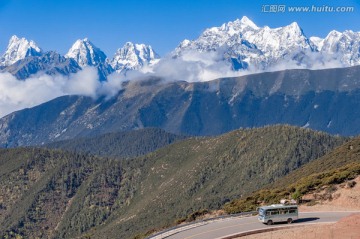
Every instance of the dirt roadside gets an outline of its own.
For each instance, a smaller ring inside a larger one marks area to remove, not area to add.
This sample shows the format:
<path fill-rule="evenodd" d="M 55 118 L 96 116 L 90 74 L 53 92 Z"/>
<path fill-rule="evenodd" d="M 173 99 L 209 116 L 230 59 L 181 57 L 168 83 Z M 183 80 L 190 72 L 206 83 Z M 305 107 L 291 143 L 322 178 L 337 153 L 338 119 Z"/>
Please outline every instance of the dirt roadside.
<path fill-rule="evenodd" d="M 344 218 L 337 222 L 332 224 L 324 224 L 296 227 L 289 229 L 256 234 L 238 238 L 255 239 L 335 239 L 360 239 L 360 213 L 356 213 Z M 308 205 L 302 205 L 298 208 L 300 212 L 329 211 L 360 211 L 360 176 L 354 180 L 336 186 L 325 188 L 317 192 L 304 196 L 304 199 L 311 201 Z"/>

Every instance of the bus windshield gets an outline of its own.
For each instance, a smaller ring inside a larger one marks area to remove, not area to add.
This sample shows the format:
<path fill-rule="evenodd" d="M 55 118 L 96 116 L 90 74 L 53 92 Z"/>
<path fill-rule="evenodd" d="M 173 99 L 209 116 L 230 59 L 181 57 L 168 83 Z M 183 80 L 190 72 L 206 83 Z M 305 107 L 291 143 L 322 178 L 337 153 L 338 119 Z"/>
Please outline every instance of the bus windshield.
<path fill-rule="evenodd" d="M 265 214 L 264 215 L 265 210 L 261 208 L 259 210 L 259 214 L 260 216 L 264 216 Z"/>

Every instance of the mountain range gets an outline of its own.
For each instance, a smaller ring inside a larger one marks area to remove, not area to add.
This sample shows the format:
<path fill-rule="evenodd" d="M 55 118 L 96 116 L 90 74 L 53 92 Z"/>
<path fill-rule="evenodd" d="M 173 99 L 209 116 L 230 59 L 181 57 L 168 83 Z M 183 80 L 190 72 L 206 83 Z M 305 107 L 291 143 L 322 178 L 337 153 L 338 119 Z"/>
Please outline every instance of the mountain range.
<path fill-rule="evenodd" d="M 325 38 L 313 37 L 307 37 L 299 25 L 295 22 L 287 26 L 277 28 L 263 27 L 258 26 L 248 18 L 244 17 L 224 24 L 219 27 L 208 28 L 195 40 L 184 40 L 168 56 L 161 59 L 151 46 L 127 42 L 123 47 L 118 49 L 111 60 L 87 38 L 77 40 L 64 57 L 71 60 L 66 61 L 56 53 L 51 53 L 55 59 L 48 55 L 44 60 L 44 52 L 35 42 L 14 36 L 10 39 L 8 47 L 0 60 L 1 71 L 9 71 L 20 79 L 24 79 L 40 71 L 44 71 L 50 74 L 56 73 L 67 74 L 75 72 L 80 69 L 89 66 L 98 67 L 99 80 L 106 80 L 107 75 L 115 71 L 124 74 L 130 70 L 140 70 L 145 67 L 155 70 L 158 62 L 165 61 L 170 57 L 192 62 L 201 61 L 209 61 L 207 53 L 211 53 L 213 64 L 223 62 L 227 64 L 229 70 L 238 70 L 263 71 L 283 69 L 300 68 L 312 69 L 355 66 L 360 64 L 360 33 L 349 30 L 343 32 L 331 31 Z M 200 55 L 193 57 L 195 53 Z"/>
<path fill-rule="evenodd" d="M 26 109 L 12 113 L 0 119 L 0 147 L 10 147 L 45 144 L 56 141 L 149 127 L 155 127 L 164 129 L 170 132 L 185 135 L 216 135 L 243 127 L 248 128 L 277 124 L 289 124 L 342 135 L 355 135 L 360 134 L 360 112 L 357 107 L 360 100 L 360 65 L 348 68 L 317 70 L 290 70 L 255 74 L 239 77 L 219 79 L 214 81 L 189 83 L 184 81 L 168 82 L 164 79 L 154 78 L 144 80 L 124 82 L 121 90 L 113 98 L 101 97 L 97 99 L 83 96 L 63 96 L 32 108 Z"/>
<path fill-rule="evenodd" d="M 333 60 L 347 67 L 318 70 L 299 69 L 259 73 L 245 76 L 224 78 L 205 82 L 187 82 L 150 74 L 133 80 L 123 82 L 119 92 L 111 97 L 106 95 L 93 98 L 82 96 L 64 96 L 34 107 L 15 112 L 0 119 L 0 147 L 10 147 L 45 144 L 56 141 L 149 127 L 158 127 L 173 133 L 185 135 L 216 135 L 243 127 L 257 127 L 272 124 L 289 124 L 348 136 L 360 133 L 359 123 L 360 113 L 357 109 L 359 98 L 359 81 L 360 69 L 357 65 L 359 57 L 359 33 L 348 31 L 341 33 L 332 30 L 325 39 L 314 37 L 308 38 L 296 22 L 281 28 L 259 27 L 246 17 L 226 23 L 221 26 L 207 29 L 195 40 L 185 40 L 170 54 L 170 58 L 161 59 L 151 47 L 143 44 L 126 43 L 124 47 L 117 50 L 112 60 L 88 39 L 77 40 L 64 57 L 53 51 L 45 52 L 33 42 L 16 36 L 12 37 L 7 50 L 0 60 L 2 71 L 8 71 L 21 80 L 43 71 L 49 75 L 61 74 L 66 75 L 78 72 L 87 67 L 96 67 L 101 81 L 107 81 L 107 76 L 116 72 L 126 75 L 130 71 L 159 66 L 169 59 L 182 59 L 196 63 L 201 55 L 212 56 L 211 63 L 228 62 L 233 70 L 248 69 L 266 70 L 281 65 L 283 61 L 287 62 L 287 67 L 291 68 L 293 62 L 311 67 Z M 173 67 L 177 71 L 176 65 L 167 67 Z"/>
<path fill-rule="evenodd" d="M 20 38 L 13 36 L 10 40 L 6 51 L 0 59 L 0 68 L 2 72 L 9 72 L 14 75 L 19 79 L 23 80 L 31 76 L 41 72 L 51 75 L 58 74 L 67 75 L 77 72 L 85 67 L 96 67 L 98 70 L 99 80 L 102 81 L 106 80 L 107 76 L 115 71 L 119 73 L 125 73 L 129 70 L 137 70 L 144 66 L 151 65 L 159 59 L 159 55 L 149 46 L 144 44 L 135 44 L 128 42 L 121 48 L 118 49 L 112 60 L 109 60 L 104 52 L 93 44 L 88 38 L 80 39 L 75 42 L 66 54 L 62 56 L 58 53 L 54 51 L 45 52 L 33 41 L 29 41 L 24 38 Z"/>
<path fill-rule="evenodd" d="M 360 32 L 346 31 L 342 33 L 336 31 L 332 31 L 323 39 L 316 37 L 307 37 L 304 32 L 296 22 L 284 27 L 275 28 L 263 27 L 259 27 L 246 17 L 231 22 L 226 23 L 219 27 L 214 27 L 207 29 L 195 40 L 184 40 L 175 50 L 175 55 L 180 56 L 192 51 L 203 52 L 216 52 L 218 61 L 228 60 L 232 65 L 233 69 L 248 69 L 262 71 L 271 69 L 284 68 L 282 65 L 286 65 L 286 69 L 293 68 L 328 68 L 332 66 L 354 66 L 360 63 L 359 45 L 360 39 Z"/>

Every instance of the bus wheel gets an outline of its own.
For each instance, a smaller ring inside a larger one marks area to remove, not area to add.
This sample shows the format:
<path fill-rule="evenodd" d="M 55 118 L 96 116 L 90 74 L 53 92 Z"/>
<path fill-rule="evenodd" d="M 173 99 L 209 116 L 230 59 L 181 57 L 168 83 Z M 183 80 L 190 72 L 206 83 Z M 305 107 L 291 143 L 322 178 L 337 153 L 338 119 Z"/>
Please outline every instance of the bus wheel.
<path fill-rule="evenodd" d="M 292 223 L 292 219 L 290 218 L 288 218 L 287 221 L 288 224 L 291 224 Z"/>
<path fill-rule="evenodd" d="M 267 225 L 273 225 L 273 221 L 272 220 L 268 220 L 270 221 L 267 221 Z"/>

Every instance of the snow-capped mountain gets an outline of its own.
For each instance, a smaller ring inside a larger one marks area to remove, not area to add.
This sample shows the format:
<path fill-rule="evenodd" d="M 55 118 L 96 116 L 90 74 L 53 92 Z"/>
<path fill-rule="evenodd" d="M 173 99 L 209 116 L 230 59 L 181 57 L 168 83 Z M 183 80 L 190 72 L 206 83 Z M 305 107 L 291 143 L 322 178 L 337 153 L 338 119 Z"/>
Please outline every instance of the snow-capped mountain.
<path fill-rule="evenodd" d="M 42 53 L 42 49 L 39 47 L 37 45 L 34 41 L 30 40 L 30 41 L 24 38 L 19 38 L 15 35 L 10 38 L 9 43 L 5 52 L 0 59 L 0 66 L 8 66 L 12 64 L 29 56 L 40 56 Z"/>
<path fill-rule="evenodd" d="M 41 48 L 37 46 L 35 42 L 31 40 L 30 41 L 24 38 L 19 38 L 15 35 L 11 37 L 6 51 L 1 58 L 0 63 L 1 68 L 0 72 L 8 72 L 14 75 L 17 79 L 23 80 L 39 72 L 43 72 L 50 75 L 58 74 L 67 75 L 81 70 L 81 67 L 72 59 L 68 59 L 53 51 L 43 52 Z"/>
<path fill-rule="evenodd" d="M 192 41 L 185 40 L 175 49 L 174 56 L 180 56 L 192 51 L 204 52 L 215 51 L 222 55 L 220 59 L 224 59 L 232 63 L 234 68 L 234 60 L 244 68 L 252 67 L 257 70 L 264 70 L 283 60 L 295 60 L 296 63 L 300 64 L 299 55 L 305 55 L 309 52 L 313 52 L 317 50 L 315 45 L 307 38 L 300 27 L 295 22 L 287 26 L 277 28 L 259 27 L 246 17 L 230 22 L 226 23 L 219 27 L 213 27 L 205 30 L 198 39 Z"/>
<path fill-rule="evenodd" d="M 200 52 L 213 51 L 218 50 L 218 48 L 222 46 L 226 46 L 230 47 L 238 43 L 238 37 L 240 33 L 248 31 L 253 32 L 259 29 L 251 20 L 244 16 L 241 20 L 238 19 L 232 22 L 229 22 L 219 27 L 214 27 L 207 29 L 202 33 L 198 39 L 192 41 L 187 39 L 181 42 L 179 46 L 175 49 L 175 53 L 180 55 L 182 51 L 191 50 L 196 50 Z"/>
<path fill-rule="evenodd" d="M 100 79 L 101 80 L 105 80 L 107 75 L 113 72 L 113 70 L 108 61 L 106 54 L 93 44 L 88 38 L 83 38 L 85 39 L 80 39 L 75 42 L 69 50 L 65 57 L 74 59 L 78 63 L 80 67 L 93 66 L 97 67 Z"/>
<path fill-rule="evenodd" d="M 339 60 L 344 66 L 352 66 L 360 64 L 360 32 L 354 32 L 350 30 L 344 31 L 343 33 L 334 30 L 329 33 L 325 39 L 323 39 L 323 44 L 320 51 L 323 55 Z"/>
<path fill-rule="evenodd" d="M 183 40 L 172 54 L 176 57 L 181 57 L 194 51 L 202 53 L 205 52 L 214 52 L 219 55 L 218 59 L 221 61 L 225 60 L 231 64 L 233 69 L 248 68 L 259 71 L 268 69 L 274 67 L 282 66 L 286 68 L 300 67 L 301 68 L 327 68 L 336 65 L 327 63 L 336 63 L 337 66 L 352 66 L 360 64 L 360 32 L 346 31 L 342 33 L 335 31 L 330 32 L 326 38 L 312 37 L 308 38 L 298 24 L 294 22 L 287 26 L 276 28 L 271 28 L 267 26 L 259 27 L 246 17 L 230 22 L 226 23 L 219 27 L 214 27 L 207 29 L 195 40 Z"/>
<path fill-rule="evenodd" d="M 86 39 L 78 39 L 72 46 L 69 50 L 65 57 L 69 58 L 73 58 L 81 67 L 90 66 L 96 66 L 101 63 L 105 63 L 107 58 L 104 52 L 102 51 L 98 48 L 91 42 L 90 42 L 88 38 L 84 38 Z"/>
<path fill-rule="evenodd" d="M 126 43 L 123 47 L 118 49 L 113 59 L 109 60 L 104 52 L 93 44 L 89 39 L 79 39 L 74 43 L 65 56 L 63 56 L 53 51 L 45 52 L 32 41 L 29 41 L 24 38 L 20 38 L 13 36 L 10 40 L 7 50 L 0 59 L 0 72 L 9 72 L 14 75 L 19 79 L 24 79 L 41 71 L 51 75 L 59 73 L 65 75 L 76 72 L 88 66 L 97 68 L 100 80 L 106 80 L 108 75 L 116 70 L 119 73 L 125 73 L 129 70 L 140 70 L 145 66 L 151 66 L 157 62 L 160 58 L 158 54 L 153 50 L 151 46 L 143 44 L 134 44 L 130 42 Z"/>
<path fill-rule="evenodd" d="M 317 69 L 321 68 L 342 67 L 360 65 L 360 32 L 346 31 L 342 32 L 332 31 L 324 38 L 306 36 L 300 26 L 295 22 L 283 27 L 273 28 L 267 26 L 259 27 L 247 17 L 223 24 L 219 27 L 212 27 L 207 29 L 195 40 L 183 40 L 171 54 L 172 58 L 179 58 L 184 61 L 193 62 L 199 62 L 194 69 L 203 69 L 207 67 L 212 71 L 222 68 L 219 76 L 232 70 L 247 69 L 259 72 L 264 71 L 297 68 Z M 158 69 L 163 70 L 167 68 L 166 64 L 169 58 L 164 58 L 159 65 L 160 56 L 149 45 L 127 42 L 123 47 L 118 49 L 112 59 L 108 59 L 105 53 L 97 47 L 87 38 L 77 40 L 69 50 L 65 57 L 74 61 L 66 61 L 57 59 L 45 60 L 49 57 L 37 58 L 45 54 L 34 42 L 14 36 L 10 39 L 7 50 L 0 59 L 0 71 L 8 71 L 23 79 L 36 72 L 43 71 L 49 73 L 56 72 L 66 74 L 88 66 L 97 67 L 100 80 L 106 80 L 108 75 L 115 71 L 124 75 L 128 70 L 137 70 L 145 72 L 152 72 L 156 74 Z M 181 62 L 175 61 L 168 64 L 177 68 L 176 64 Z M 49 54 L 54 57 L 61 57 L 54 54 Z M 193 81 L 200 80 L 195 77 Z M 21 60 L 17 65 L 12 65 Z M 213 80 L 209 76 L 207 80 Z"/>
<path fill-rule="evenodd" d="M 152 48 L 150 45 L 140 44 L 135 44 L 131 42 L 127 42 L 123 47 L 118 49 L 115 54 L 111 61 L 111 65 L 118 73 L 123 72 L 129 70 L 138 70 L 144 66 L 151 65 L 157 62 L 160 57 Z"/>

